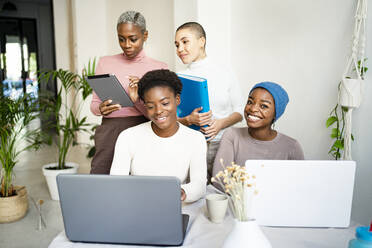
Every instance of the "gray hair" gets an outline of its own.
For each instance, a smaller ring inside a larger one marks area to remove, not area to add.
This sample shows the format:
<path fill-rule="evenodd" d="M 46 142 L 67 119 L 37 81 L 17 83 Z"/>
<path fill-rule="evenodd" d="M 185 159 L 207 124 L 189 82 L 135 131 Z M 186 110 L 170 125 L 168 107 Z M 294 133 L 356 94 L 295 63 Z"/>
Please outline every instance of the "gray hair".
<path fill-rule="evenodd" d="M 118 19 L 117 23 L 117 27 L 121 24 L 130 23 L 135 25 L 139 27 L 140 28 L 142 33 L 144 33 L 146 30 L 146 22 L 144 17 L 140 12 L 132 11 L 127 11 L 123 13 L 122 13 Z"/>

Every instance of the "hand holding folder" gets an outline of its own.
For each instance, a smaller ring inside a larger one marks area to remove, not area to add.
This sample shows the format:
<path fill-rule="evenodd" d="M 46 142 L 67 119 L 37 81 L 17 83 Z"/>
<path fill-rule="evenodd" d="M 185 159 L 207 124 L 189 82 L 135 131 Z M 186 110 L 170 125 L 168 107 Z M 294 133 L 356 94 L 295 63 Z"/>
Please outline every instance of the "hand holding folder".
<path fill-rule="evenodd" d="M 178 74 L 178 76 L 182 82 L 183 86 L 181 94 L 181 102 L 177 110 L 177 114 L 179 118 L 186 117 L 192 113 L 195 117 L 197 113 L 205 113 L 205 115 L 199 115 L 201 122 L 205 120 L 210 120 L 211 116 L 209 104 L 208 88 L 206 79 L 198 77 L 188 75 Z M 200 130 L 200 126 L 194 125 L 189 126 L 196 130 Z M 206 126 L 208 123 L 205 123 Z"/>
<path fill-rule="evenodd" d="M 188 120 L 189 123 L 199 126 L 205 126 L 209 125 L 212 119 L 212 113 L 210 109 L 208 112 L 201 112 L 203 109 L 203 107 L 200 107 L 195 109 L 190 114 Z"/>

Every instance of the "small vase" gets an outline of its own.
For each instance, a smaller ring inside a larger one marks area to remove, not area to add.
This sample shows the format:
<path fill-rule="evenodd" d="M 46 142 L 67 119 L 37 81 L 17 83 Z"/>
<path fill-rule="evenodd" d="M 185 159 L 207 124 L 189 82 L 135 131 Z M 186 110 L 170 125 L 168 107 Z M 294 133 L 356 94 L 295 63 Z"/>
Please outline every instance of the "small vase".
<path fill-rule="evenodd" d="M 234 222 L 234 226 L 232 230 L 225 240 L 222 247 L 225 248 L 272 248 L 271 244 L 261 230 L 256 221 L 256 220 L 252 219 L 247 221 L 239 221 L 235 219 Z"/>

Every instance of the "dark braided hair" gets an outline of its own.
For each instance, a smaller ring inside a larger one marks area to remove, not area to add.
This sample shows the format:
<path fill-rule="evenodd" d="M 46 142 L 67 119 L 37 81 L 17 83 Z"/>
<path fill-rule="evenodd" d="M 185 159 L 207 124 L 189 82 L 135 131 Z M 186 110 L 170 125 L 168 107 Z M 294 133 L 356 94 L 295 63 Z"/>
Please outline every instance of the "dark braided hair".
<path fill-rule="evenodd" d="M 150 89 L 158 86 L 170 88 L 173 92 L 175 96 L 181 94 L 182 88 L 182 84 L 176 73 L 166 69 L 161 69 L 159 70 L 155 70 L 147 72 L 140 80 L 138 84 L 138 94 L 140 98 L 140 99 L 144 101 L 144 94 Z"/>

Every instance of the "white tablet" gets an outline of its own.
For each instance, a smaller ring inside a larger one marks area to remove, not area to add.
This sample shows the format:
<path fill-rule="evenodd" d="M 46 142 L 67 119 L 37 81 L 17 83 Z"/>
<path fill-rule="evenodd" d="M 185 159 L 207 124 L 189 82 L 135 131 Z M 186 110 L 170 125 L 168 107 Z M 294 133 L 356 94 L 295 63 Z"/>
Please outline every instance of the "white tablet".
<path fill-rule="evenodd" d="M 88 77 L 87 81 L 99 98 L 103 101 L 110 99 L 112 100 L 112 104 L 119 104 L 123 107 L 132 107 L 133 103 L 121 84 L 118 80 L 115 75 L 111 74 L 103 74 L 99 75 L 89 76 Z"/>

